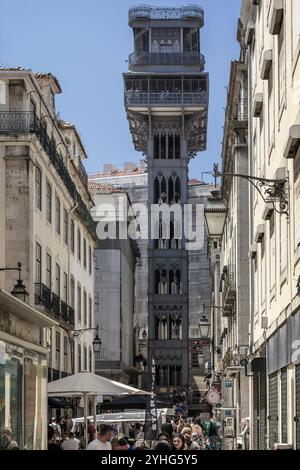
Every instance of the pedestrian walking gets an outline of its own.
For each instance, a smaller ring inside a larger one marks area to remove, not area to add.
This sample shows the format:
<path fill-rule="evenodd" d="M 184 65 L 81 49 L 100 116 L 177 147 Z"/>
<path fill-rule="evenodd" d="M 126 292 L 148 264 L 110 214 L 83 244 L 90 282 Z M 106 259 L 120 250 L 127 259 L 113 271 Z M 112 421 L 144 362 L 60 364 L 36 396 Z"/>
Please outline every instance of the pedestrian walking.
<path fill-rule="evenodd" d="M 172 450 L 177 451 L 181 451 L 188 450 L 186 445 L 184 436 L 181 434 L 177 434 L 173 437 L 172 446 Z"/>
<path fill-rule="evenodd" d="M 67 436 L 65 440 L 63 441 L 61 445 L 61 449 L 64 450 L 78 451 L 79 449 L 80 441 L 76 439 L 75 440 L 75 436 L 73 432 L 70 432 Z"/>
<path fill-rule="evenodd" d="M 90 443 L 88 444 L 87 449 L 88 450 L 101 450 L 108 451 L 112 450 L 111 441 L 112 441 L 113 433 L 113 428 L 109 425 L 104 425 L 100 428 L 100 432 L 97 435 L 96 439 L 95 439 Z"/>

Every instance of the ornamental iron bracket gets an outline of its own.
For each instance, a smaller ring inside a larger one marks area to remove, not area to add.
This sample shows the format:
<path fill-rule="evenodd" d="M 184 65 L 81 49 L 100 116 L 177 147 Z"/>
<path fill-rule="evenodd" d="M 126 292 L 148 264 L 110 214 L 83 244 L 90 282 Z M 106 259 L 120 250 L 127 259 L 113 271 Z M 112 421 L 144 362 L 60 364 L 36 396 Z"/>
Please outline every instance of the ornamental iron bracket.
<path fill-rule="evenodd" d="M 289 199 L 287 186 L 289 181 L 288 177 L 284 178 L 273 179 L 269 179 L 256 177 L 249 175 L 229 173 L 220 173 L 218 168 L 218 164 L 215 164 L 213 173 L 215 178 L 220 178 L 218 177 L 227 178 L 233 178 L 235 177 L 247 180 L 258 192 L 266 204 L 271 203 L 275 211 L 281 215 L 286 215 L 287 218 L 289 218 Z"/>

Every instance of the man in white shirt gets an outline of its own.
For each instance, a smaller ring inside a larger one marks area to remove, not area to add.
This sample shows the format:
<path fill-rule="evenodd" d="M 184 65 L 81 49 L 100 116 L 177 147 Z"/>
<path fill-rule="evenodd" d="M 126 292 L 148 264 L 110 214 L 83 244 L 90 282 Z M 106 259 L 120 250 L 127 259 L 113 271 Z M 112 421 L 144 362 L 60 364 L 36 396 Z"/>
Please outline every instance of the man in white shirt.
<path fill-rule="evenodd" d="M 79 450 L 79 441 L 76 439 L 75 438 L 74 433 L 70 432 L 69 434 L 69 438 L 64 440 L 62 444 L 61 445 L 62 450 L 68 450 L 75 451 Z"/>
<path fill-rule="evenodd" d="M 100 430 L 100 433 L 97 433 L 97 438 L 88 444 L 87 449 L 88 450 L 98 450 L 111 451 L 112 449 L 111 442 L 113 435 L 113 429 L 111 426 L 107 425 L 103 425 Z"/>

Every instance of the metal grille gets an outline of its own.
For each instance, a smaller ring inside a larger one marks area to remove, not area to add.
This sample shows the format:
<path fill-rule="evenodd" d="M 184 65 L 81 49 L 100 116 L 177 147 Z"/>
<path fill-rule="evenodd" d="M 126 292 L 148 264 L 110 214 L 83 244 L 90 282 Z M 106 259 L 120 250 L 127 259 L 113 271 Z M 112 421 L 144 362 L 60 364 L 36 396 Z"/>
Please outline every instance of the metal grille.
<path fill-rule="evenodd" d="M 253 435 L 253 449 L 255 450 L 259 450 L 258 444 L 259 440 L 258 438 L 259 436 L 259 405 L 258 384 L 258 375 L 254 373 L 253 380 L 253 407 L 254 419 L 253 426 L 254 424 Z"/>
<path fill-rule="evenodd" d="M 266 376 L 264 373 L 260 373 L 259 376 L 259 389 L 260 405 L 260 409 L 259 432 L 259 450 L 265 450 L 266 448 L 266 425 L 267 421 L 266 416 L 267 403 L 266 388 Z"/>
<path fill-rule="evenodd" d="M 269 435 L 269 447 L 272 451 L 275 443 L 278 442 L 278 374 L 276 373 L 269 377 Z"/>
<path fill-rule="evenodd" d="M 288 418 L 287 405 L 288 407 L 287 398 L 287 370 L 286 368 L 281 371 L 281 442 L 284 443 L 288 443 L 288 427 L 287 422 Z"/>
<path fill-rule="evenodd" d="M 253 441 L 253 446 L 254 450 L 266 450 L 266 378 L 265 374 L 261 373 L 255 373 L 253 377 L 253 387 L 254 409 L 254 418 Z"/>
<path fill-rule="evenodd" d="M 296 449 L 300 451 L 300 365 L 297 365 L 296 368 Z"/>

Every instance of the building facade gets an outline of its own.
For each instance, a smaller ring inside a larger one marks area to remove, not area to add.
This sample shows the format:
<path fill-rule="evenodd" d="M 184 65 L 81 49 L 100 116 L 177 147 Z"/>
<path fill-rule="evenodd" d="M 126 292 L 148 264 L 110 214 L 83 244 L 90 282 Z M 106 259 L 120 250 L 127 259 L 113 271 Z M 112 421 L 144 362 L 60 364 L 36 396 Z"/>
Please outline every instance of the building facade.
<path fill-rule="evenodd" d="M 62 92 L 57 79 L 50 74 L 36 74 L 28 70 L 16 69 L 0 69 L 2 97 L 0 108 L 0 143 L 2 176 L 1 201 L 5 201 L 5 211 L 1 212 L 3 219 L 1 229 L 5 243 L 1 245 L 3 266 L 16 266 L 18 262 L 22 262 L 22 275 L 29 294 L 29 305 L 56 321 L 55 325 L 43 331 L 45 345 L 49 348 L 48 361 L 48 381 L 55 380 L 83 369 L 94 370 L 94 359 L 91 347 L 94 334 L 90 331 L 77 336 L 73 334 L 75 329 L 84 329 L 94 326 L 93 311 L 93 288 L 94 284 L 93 253 L 96 240 L 95 227 L 89 211 L 93 204 L 88 191 L 88 180 L 81 161 L 86 155 L 79 136 L 74 127 L 58 118 L 55 109 L 55 94 Z M 13 285 L 14 273 L 7 273 L 5 287 L 9 293 Z"/>
<path fill-rule="evenodd" d="M 135 298 L 136 290 L 136 266 L 139 260 L 137 241 L 121 235 L 122 233 L 126 234 L 129 226 L 133 226 L 135 222 L 134 216 L 131 212 L 132 205 L 127 193 L 123 190 L 119 190 L 98 184 L 90 183 L 90 187 L 96 207 L 92 211 L 92 215 L 95 221 L 106 225 L 106 221 L 112 223 L 118 236 L 114 238 L 106 237 L 101 235 L 95 250 L 94 260 L 95 266 L 95 320 L 98 326 L 102 344 L 100 355 L 96 360 L 95 369 L 96 373 L 120 382 L 136 385 L 139 372 L 136 366 L 134 357 L 138 355 L 135 346 L 136 302 Z"/>
<path fill-rule="evenodd" d="M 235 346 L 244 348 L 247 343 L 247 316 L 249 325 L 248 337 L 247 370 L 239 372 L 242 396 L 247 397 L 243 384 L 247 376 L 249 382 L 250 448 L 258 450 L 272 449 L 279 444 L 296 449 L 300 448 L 300 378 L 298 341 L 300 336 L 299 309 L 299 204 L 300 112 L 300 2 L 296 0 L 262 0 L 258 2 L 243 0 L 237 35 L 241 46 L 241 60 L 232 64 L 226 115 L 222 172 L 232 176 L 223 176 L 222 187 L 222 196 L 228 208 L 227 220 L 224 226 L 219 274 L 223 296 L 229 292 L 231 318 L 226 318 L 226 327 L 221 336 L 223 343 L 223 361 L 221 365 L 225 373 L 227 361 L 235 359 L 231 352 L 224 361 L 224 352 Z M 244 354 L 237 357 L 241 367 L 245 365 Z M 250 176 L 250 184 L 246 185 L 242 175 Z M 242 101 L 247 96 L 248 106 Z M 248 248 L 248 275 L 246 258 Z M 247 239 L 245 230 L 247 226 L 249 235 Z M 231 263 L 234 267 L 231 275 Z"/>

